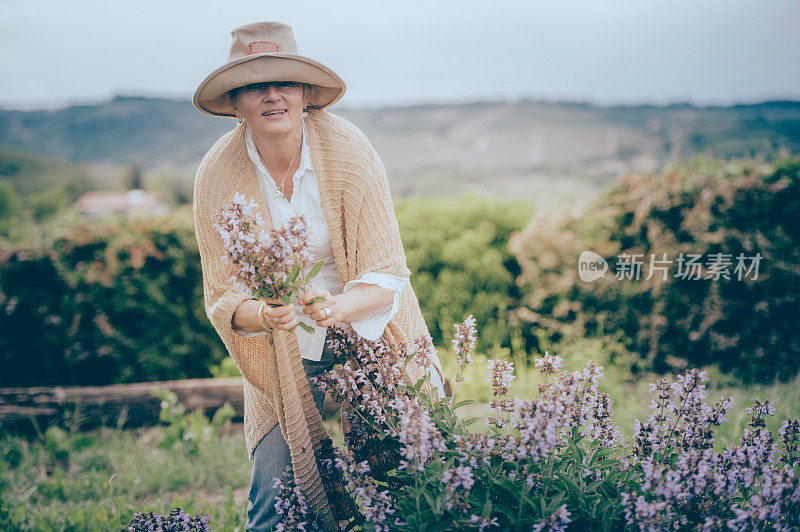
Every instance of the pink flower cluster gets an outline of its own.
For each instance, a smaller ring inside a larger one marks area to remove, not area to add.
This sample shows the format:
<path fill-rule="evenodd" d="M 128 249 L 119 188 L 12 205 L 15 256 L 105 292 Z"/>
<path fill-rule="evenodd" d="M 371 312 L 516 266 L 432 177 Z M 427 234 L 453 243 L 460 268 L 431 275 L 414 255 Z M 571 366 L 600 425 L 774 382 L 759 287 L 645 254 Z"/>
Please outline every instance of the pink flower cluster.
<path fill-rule="evenodd" d="M 342 455 L 339 465 L 349 476 L 350 485 L 372 518 L 388 526 L 391 491 L 383 491 L 375 481 L 397 482 L 370 467 L 366 463 L 381 462 L 374 457 L 396 442 L 397 460 L 393 467 L 410 475 L 424 475 L 429 468 L 441 468 L 440 478 L 445 492 L 445 509 L 465 513 L 465 523 L 483 529 L 499 526 L 496 516 L 485 517 L 469 513 L 469 494 L 475 483 L 489 481 L 486 473 L 502 463 L 518 464 L 519 472 L 508 472 L 508 478 L 518 478 L 531 489 L 539 487 L 539 474 L 534 466 L 552 452 L 565 446 L 563 439 L 575 425 L 602 446 L 615 446 L 619 437 L 618 430 L 611 422 L 611 402 L 607 395 L 598 393 L 597 384 L 601 369 L 591 361 L 580 371 L 569 373 L 557 371 L 564 365 L 560 358 L 548 354 L 547 363 L 557 378 L 546 386 L 540 401 L 517 401 L 507 398 L 514 371 L 513 363 L 505 360 L 490 361 L 486 377 L 492 388 L 495 407 L 510 413 L 508 418 L 509 434 L 488 434 L 480 432 L 446 435 L 437 426 L 427 405 L 403 385 L 403 367 L 408 357 L 435 353 L 429 338 L 417 339 L 393 349 L 380 340 L 373 342 L 363 339 L 348 327 L 331 328 L 330 340 L 338 365 L 318 378 L 331 390 L 334 400 L 346 402 L 353 410 L 343 413 L 343 422 L 354 425 L 346 433 L 346 442 L 352 454 Z M 559 530 L 569 522 L 569 514 L 564 506 L 542 520 L 539 526 Z M 459 331 L 458 347 L 464 355 L 472 348 L 471 320 L 467 319 Z M 382 433 L 380 446 L 372 435 Z"/>
<path fill-rule="evenodd" d="M 784 461 L 787 463 L 793 463 L 800 462 L 800 420 L 796 419 L 786 419 L 779 430 L 779 435 L 781 436 L 784 448 Z"/>
<path fill-rule="evenodd" d="M 636 419 L 633 426 L 633 450 L 635 456 L 648 456 L 676 445 L 681 449 L 695 448 L 700 449 L 714 447 L 713 427 L 722 424 L 727 418 L 727 412 L 732 404 L 731 398 L 722 398 L 712 408 L 705 403 L 706 392 L 704 382 L 708 380 L 706 372 L 693 369 L 677 377 L 676 381 L 668 386 L 665 378 L 658 379 L 656 384 L 650 384 L 650 393 L 657 392 L 657 399 L 650 402 L 650 408 L 653 412 L 644 423 Z"/>
<path fill-rule="evenodd" d="M 421 470 L 436 450 L 445 451 L 443 437 L 431 422 L 429 409 L 417 397 L 409 392 L 409 381 L 404 370 L 406 359 L 410 356 L 423 366 L 431 363 L 431 357 L 437 356 L 431 338 L 427 336 L 405 344 L 398 349 L 392 349 L 381 339 L 374 341 L 364 339 L 349 327 L 341 325 L 329 328 L 329 343 L 336 357 L 341 363 L 317 378 L 324 389 L 330 389 L 334 400 L 351 405 L 359 417 L 352 417 L 356 429 L 379 431 L 396 440 L 401 444 L 400 453 L 404 459 L 400 461 L 399 467 Z M 368 420 L 367 426 L 360 425 L 362 419 Z"/>
<path fill-rule="evenodd" d="M 303 531 L 320 530 L 312 518 L 311 511 L 301 490 L 295 483 L 291 465 L 285 467 L 281 477 L 274 478 L 273 488 L 280 491 L 275 498 L 275 511 L 281 517 L 281 521 L 276 528 L 276 532 Z"/>
<path fill-rule="evenodd" d="M 507 395 L 509 390 L 510 384 L 515 377 L 513 373 L 514 370 L 513 363 L 505 360 L 494 361 L 489 359 L 487 366 L 487 371 L 485 379 L 491 386 L 493 395 Z"/>
<path fill-rule="evenodd" d="M 519 433 L 519 445 L 508 454 L 510 461 L 530 460 L 534 463 L 538 462 L 562 444 L 562 431 L 575 426 L 590 439 L 596 440 L 604 447 L 617 447 L 620 438 L 619 429 L 612 422 L 612 402 L 608 394 L 598 392 L 597 385 L 602 368 L 589 361 L 580 372 L 558 372 L 556 380 L 548 384 L 543 390 L 540 400 L 517 402 L 509 419 L 508 425 Z M 554 367 L 561 367 L 563 363 L 559 356 L 550 360 Z"/>
<path fill-rule="evenodd" d="M 220 209 L 215 216 L 213 226 L 219 234 L 227 253 L 220 258 L 222 262 L 233 266 L 233 273 L 229 281 L 239 290 L 255 297 L 278 297 L 291 289 L 291 276 L 294 268 L 306 268 L 309 262 L 307 223 L 302 215 L 290 219 L 287 224 L 279 229 L 266 230 L 266 224 L 257 209 L 257 204 L 255 200 L 248 201 L 242 193 L 235 193 L 230 205 Z"/>
<path fill-rule="evenodd" d="M 484 380 L 490 384 L 492 397 L 488 409 L 489 414 L 486 419 L 487 422 L 496 424 L 499 428 L 505 424 L 504 420 L 500 415 L 501 412 L 510 412 L 513 408 L 514 400 L 507 397 L 511 382 L 515 377 L 513 373 L 514 370 L 513 363 L 505 360 L 489 360 L 487 364 L 487 372 Z"/>
<path fill-rule="evenodd" d="M 413 338 L 408 340 L 400 347 L 399 356 L 405 359 L 409 359 L 410 363 L 414 364 L 427 370 L 435 361 L 438 362 L 438 355 L 431 336 L 427 331 L 425 334 L 418 338 Z"/>
<path fill-rule="evenodd" d="M 391 403 L 394 398 L 403 394 L 404 360 L 381 339 L 374 341 L 367 340 L 359 335 L 349 326 L 337 325 L 328 329 L 328 343 L 340 364 L 315 378 L 322 389 L 329 390 L 334 401 L 351 405 L 364 415 L 368 416 L 377 427 L 391 435 L 396 435 L 395 428 L 387 424 L 396 405 Z"/>
<path fill-rule="evenodd" d="M 368 475 L 370 469 L 366 461 L 358 462 L 348 449 L 336 449 L 337 456 L 335 460 L 336 467 L 343 472 L 348 488 L 361 503 L 366 520 L 374 525 L 376 532 L 385 532 L 391 529 L 389 525 L 402 526 L 406 525 L 398 518 L 392 520 L 391 516 L 395 513 L 394 500 L 388 489 L 380 487 L 375 480 Z"/>
<path fill-rule="evenodd" d="M 447 450 L 443 436 L 431 420 L 429 411 L 421 403 L 416 396 L 410 397 L 406 395 L 401 395 L 391 400 L 389 404 L 397 414 L 397 436 L 402 446 L 401 452 L 404 458 L 400 463 L 399 469 L 410 469 L 422 472 L 426 463 L 433 457 L 436 452 L 443 452 Z"/>
<path fill-rule="evenodd" d="M 498 527 L 499 525 L 497 518 L 483 517 L 476 515 L 470 515 L 469 523 L 478 527 L 478 531 L 481 532 L 488 528 Z"/>
<path fill-rule="evenodd" d="M 448 495 L 445 507 L 449 510 L 456 508 L 465 511 L 469 508 L 468 498 L 470 489 L 474 483 L 472 466 L 462 464 L 445 470 L 442 476 L 442 481 L 447 487 Z"/>
<path fill-rule="evenodd" d="M 567 509 L 566 504 L 562 504 L 557 510 L 550 515 L 544 518 L 534 525 L 530 532 L 542 532 L 546 531 L 551 532 L 564 532 L 570 522 L 570 513 Z"/>
<path fill-rule="evenodd" d="M 658 395 L 650 406 L 654 411 L 645 423 L 635 420 L 632 461 L 639 463 L 644 473 L 640 489 L 621 494 L 627 523 L 646 530 L 667 529 L 740 530 L 762 529 L 768 523 L 777 530 L 790 530 L 800 526 L 800 484 L 795 472 L 800 463 L 788 447 L 795 442 L 797 420 L 785 420 L 781 432 L 786 450 L 781 464 L 779 458 L 778 447 L 765 423 L 765 416 L 775 414 L 774 403 L 754 401 L 747 411 L 750 418 L 739 445 L 726 448 L 720 452 L 714 451 L 714 428 L 724 422 L 732 400 L 723 398 L 712 407 L 705 403 L 706 373 L 693 369 L 680 376 L 669 387 L 663 378 L 649 388 Z M 743 505 L 739 494 L 746 494 Z"/>
<path fill-rule="evenodd" d="M 462 324 L 455 324 L 454 326 L 456 329 L 455 338 L 452 342 L 456 357 L 458 367 L 461 368 L 472 361 L 471 352 L 475 347 L 477 337 L 476 328 L 476 322 L 473 316 L 469 315 Z"/>
<path fill-rule="evenodd" d="M 535 361 L 535 366 L 541 374 L 550 375 L 558 373 L 563 366 L 563 361 L 560 356 L 550 355 L 548 351 L 545 351 L 545 356 L 541 358 L 537 358 Z"/>

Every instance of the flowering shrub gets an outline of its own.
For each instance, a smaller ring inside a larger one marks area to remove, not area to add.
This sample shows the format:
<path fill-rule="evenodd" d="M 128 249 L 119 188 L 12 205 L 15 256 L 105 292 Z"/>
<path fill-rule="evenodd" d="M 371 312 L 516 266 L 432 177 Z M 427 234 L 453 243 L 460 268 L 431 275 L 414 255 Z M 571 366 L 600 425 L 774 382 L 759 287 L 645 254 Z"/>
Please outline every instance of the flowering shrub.
<path fill-rule="evenodd" d="M 510 237 L 509 247 L 522 269 L 515 281 L 522 294 L 509 320 L 525 337 L 527 347 L 545 349 L 536 334 L 544 329 L 552 333 L 554 341 L 611 335 L 624 344 L 625 350 L 609 344 L 610 352 L 624 357 L 626 350 L 637 354 L 631 370 L 646 369 L 661 373 L 683 371 L 686 367 L 716 364 L 745 383 L 789 380 L 800 371 L 800 357 L 796 356 L 800 337 L 796 310 L 800 302 L 800 279 L 796 267 L 800 259 L 800 227 L 796 215 L 800 201 L 800 157 L 777 158 L 769 165 L 758 159 L 726 160 L 698 156 L 690 162 L 667 166 L 657 175 L 644 171 L 626 173 L 585 208 L 567 207 L 538 215 L 523 230 Z M 610 269 L 605 276 L 590 283 L 581 282 L 576 261 L 584 250 L 591 250 L 607 260 Z M 739 280 L 734 271 L 739 252 L 751 258 L 760 252 L 758 275 Z M 680 253 L 700 255 L 703 260 L 696 276 L 677 277 Z M 617 278 L 621 255 L 643 259 L 634 278 Z M 705 260 L 716 254 L 731 255 L 732 264 L 718 280 Z M 670 261 L 666 278 L 650 269 L 653 259 Z"/>
<path fill-rule="evenodd" d="M 711 407 L 705 403 L 705 373 L 691 369 L 669 386 L 664 378 L 650 388 L 657 394 L 649 419 L 635 422 L 632 446 L 621 442 L 619 429 L 612 424 L 612 399 L 597 389 L 603 368 L 590 361 L 580 371 L 562 371 L 563 359 L 548 352 L 535 363 L 545 382 L 538 385 L 539 399 L 526 401 L 509 397 L 514 365 L 502 360 L 490 362 L 486 378 L 492 386 L 492 403 L 482 431 L 469 428 L 478 418 L 461 419 L 455 412 L 471 400 L 453 403 L 453 396 L 434 400 L 424 387 L 427 376 L 412 385 L 401 379 L 408 363 L 424 363 L 435 353 L 428 337 L 395 347 L 361 338 L 347 327 L 330 329 L 337 365 L 317 378 L 343 406 L 342 418 L 346 448 L 334 450 L 334 464 L 361 508 L 364 530 L 483 530 L 648 529 L 753 529 L 769 525 L 781 531 L 797 527 L 800 516 L 800 490 L 797 479 L 800 451 L 800 420 L 787 420 L 781 429 L 784 450 L 781 455 L 762 419 L 774 410 L 770 403 L 753 402 L 750 425 L 739 446 L 715 453 L 713 429 L 724 421 L 732 400 L 724 398 Z M 468 363 L 475 335 L 473 320 L 469 319 L 457 327 L 454 345 L 460 374 Z M 314 521 L 302 506 L 302 495 L 287 488 L 279 503 L 294 527 Z"/>
<path fill-rule="evenodd" d="M 632 461 L 642 473 L 638 488 L 623 494 L 621 503 L 625 506 L 626 522 L 648 530 L 674 529 L 731 530 L 797 530 L 800 525 L 800 485 L 797 474 L 800 463 L 797 452 L 800 439 L 800 423 L 796 420 L 786 420 L 780 430 L 784 451 L 780 456 L 772 434 L 765 427 L 764 416 L 774 414 L 773 402 L 753 400 L 753 407 L 747 409 L 750 425 L 744 432 L 739 445 L 714 452 L 714 427 L 724 422 L 732 400 L 723 398 L 712 407 L 704 403 L 706 373 L 694 369 L 687 372 L 669 386 L 664 378 L 651 385 L 650 391 L 658 395 L 650 406 L 654 411 L 645 423 L 635 422 Z"/>

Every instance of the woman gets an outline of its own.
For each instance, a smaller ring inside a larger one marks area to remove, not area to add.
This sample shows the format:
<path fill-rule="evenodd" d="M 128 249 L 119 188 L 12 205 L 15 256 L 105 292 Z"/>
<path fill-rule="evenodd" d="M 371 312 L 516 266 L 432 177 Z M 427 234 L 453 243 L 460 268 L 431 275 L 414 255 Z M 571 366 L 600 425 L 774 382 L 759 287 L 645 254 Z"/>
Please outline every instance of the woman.
<path fill-rule="evenodd" d="M 193 209 L 202 265 L 206 313 L 244 377 L 245 433 L 252 470 L 246 530 L 268 530 L 280 522 L 273 506 L 275 494 L 272 479 L 289 463 L 310 507 L 319 513 L 326 528 L 337 529 L 314 460 L 313 451 L 327 435 L 320 415 L 325 394 L 306 379 L 332 366 L 332 354 L 325 347 L 326 327 L 345 322 L 367 339 L 383 339 L 398 344 L 428 332 L 412 287 L 382 162 L 364 134 L 350 122 L 323 110 L 342 98 L 346 84 L 329 68 L 298 53 L 290 26 L 266 21 L 233 29 L 229 62 L 212 72 L 199 86 L 192 101 L 199 110 L 210 115 L 239 117 L 240 125 L 222 137 L 205 156 L 196 175 Z M 257 201 L 267 226 L 281 227 L 291 216 L 303 214 L 308 222 L 312 263 L 325 259 L 325 266 L 296 305 L 280 305 L 280 301 L 258 301 L 232 287 L 229 267 L 219 259 L 226 253 L 221 240 L 212 227 L 212 217 L 219 208 L 228 204 L 237 191 Z M 442 370 L 437 359 L 429 368 L 432 384 L 439 396 L 444 397 Z M 426 369 L 411 365 L 409 373 L 414 381 L 425 374 Z M 296 326 L 301 320 L 315 328 L 312 334 Z M 325 301 L 305 304 L 320 295 Z"/>

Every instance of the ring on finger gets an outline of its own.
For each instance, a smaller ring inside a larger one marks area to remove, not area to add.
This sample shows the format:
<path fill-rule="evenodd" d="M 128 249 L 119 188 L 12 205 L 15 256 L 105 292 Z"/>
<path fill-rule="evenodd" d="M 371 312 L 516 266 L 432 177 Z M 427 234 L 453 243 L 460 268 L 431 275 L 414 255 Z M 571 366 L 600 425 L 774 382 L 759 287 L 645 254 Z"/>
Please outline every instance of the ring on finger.
<path fill-rule="evenodd" d="M 325 313 L 325 317 L 322 319 L 327 319 L 331 317 L 332 316 L 332 312 L 330 308 L 329 307 L 325 307 L 323 310 Z"/>

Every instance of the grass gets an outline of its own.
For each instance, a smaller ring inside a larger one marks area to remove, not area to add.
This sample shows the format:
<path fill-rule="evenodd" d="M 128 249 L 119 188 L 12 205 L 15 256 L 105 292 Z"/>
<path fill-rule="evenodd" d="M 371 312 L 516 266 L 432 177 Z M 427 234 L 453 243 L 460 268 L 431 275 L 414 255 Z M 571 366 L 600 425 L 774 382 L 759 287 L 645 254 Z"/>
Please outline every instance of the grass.
<path fill-rule="evenodd" d="M 83 433 L 53 426 L 33 440 L 7 434 L 0 435 L 0 530 L 120 530 L 136 511 L 151 511 L 165 516 L 176 505 L 190 515 L 207 514 L 214 530 L 244 530 L 250 476 L 250 466 L 242 433 L 223 430 L 209 441 L 198 441 L 194 455 L 181 448 L 162 448 L 158 445 L 165 437 L 165 427 L 130 430 L 105 428 Z M 571 344 L 554 346 L 550 351 L 563 357 L 567 370 L 577 370 L 588 360 L 595 360 L 605 369 L 599 387 L 614 399 L 615 420 L 624 438 L 631 435 L 633 419 L 645 419 L 649 413 L 648 382 L 655 382 L 656 375 L 640 375 L 635 379 L 608 360 L 600 340 L 582 339 Z M 780 384 L 741 386 L 713 368 L 706 368 L 709 372 L 708 401 L 716 401 L 721 395 L 733 397 L 734 403 L 726 423 L 718 430 L 717 447 L 736 444 L 747 421 L 745 410 L 752 398 L 775 400 L 776 415 L 768 419 L 768 426 L 778 439 L 777 431 L 784 418 L 800 416 L 800 375 L 790 382 Z M 489 394 L 488 384 L 484 380 L 487 359 L 504 357 L 514 361 L 516 379 L 511 383 L 511 395 L 525 399 L 537 398 L 536 384 L 543 380 L 533 366 L 503 350 L 473 355 L 474 362 L 465 369 L 465 380 L 456 388 L 456 400 L 471 398 L 485 403 Z M 455 361 L 452 353 L 440 349 L 440 359 L 446 374 L 454 385 Z M 324 422 L 336 445 L 344 444 L 337 414 Z M 464 416 L 482 415 L 482 405 L 471 405 L 458 410 Z"/>
<path fill-rule="evenodd" d="M 178 505 L 189 515 L 208 514 L 216 530 L 243 530 L 250 476 L 250 466 L 241 434 L 219 435 L 210 441 L 198 443 L 196 455 L 188 455 L 180 449 L 162 449 L 157 446 L 164 433 L 162 426 L 141 430 L 121 430 L 106 427 L 85 433 L 66 431 L 51 426 L 38 440 L 30 441 L 22 437 L 5 434 L 0 439 L 0 461 L 4 461 L 2 477 L 2 503 L 0 511 L 0 529 L 41 530 L 118 530 L 138 511 L 151 511 L 164 515 Z"/>

